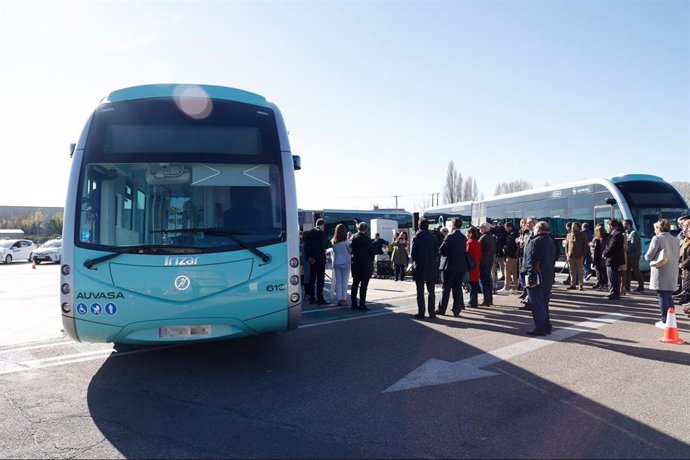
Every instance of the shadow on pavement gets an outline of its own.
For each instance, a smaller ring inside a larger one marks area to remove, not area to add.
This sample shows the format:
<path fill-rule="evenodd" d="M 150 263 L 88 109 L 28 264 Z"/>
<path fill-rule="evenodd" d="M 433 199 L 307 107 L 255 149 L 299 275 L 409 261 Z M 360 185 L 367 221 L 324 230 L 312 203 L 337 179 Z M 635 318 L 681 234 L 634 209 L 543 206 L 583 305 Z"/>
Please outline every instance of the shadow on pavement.
<path fill-rule="evenodd" d="M 459 457 L 522 458 L 688 458 L 689 445 L 607 406 L 572 391 L 505 361 L 484 368 L 498 375 L 394 392 L 383 392 L 432 358 L 453 363 L 485 352 L 436 329 L 438 324 L 512 334 L 523 334 L 521 327 L 531 324 L 527 311 L 523 317 L 486 310 L 483 325 L 467 318 L 441 318 L 436 326 L 412 320 L 410 314 L 395 314 L 234 341 L 199 344 L 109 358 L 93 377 L 88 389 L 88 406 L 93 420 L 110 443 L 126 458 L 383 458 Z M 658 359 L 657 352 L 618 344 L 604 344 L 601 330 L 576 336 L 568 341 L 647 359 Z M 569 321 L 576 322 L 601 316 L 602 312 L 565 310 Z M 670 362 L 686 364 L 680 355 L 671 354 Z"/>

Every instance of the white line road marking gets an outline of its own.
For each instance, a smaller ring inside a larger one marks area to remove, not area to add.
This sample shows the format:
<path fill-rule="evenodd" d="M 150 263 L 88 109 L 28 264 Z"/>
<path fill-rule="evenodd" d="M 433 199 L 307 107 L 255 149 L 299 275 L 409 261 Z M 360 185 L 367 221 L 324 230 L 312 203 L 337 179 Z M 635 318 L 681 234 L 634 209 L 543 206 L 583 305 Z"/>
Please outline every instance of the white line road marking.
<path fill-rule="evenodd" d="M 139 349 L 123 352 L 118 352 L 111 348 L 105 348 L 101 350 L 96 350 L 48 358 L 28 360 L 19 362 L 4 362 L 0 361 L 0 375 L 8 374 L 64 365 L 101 359 L 105 357 L 114 358 L 129 355 L 171 349 L 187 345 L 190 343 L 181 343 L 177 344 Z"/>
<path fill-rule="evenodd" d="M 108 344 L 85 344 L 61 338 L 63 339 L 51 339 L 41 342 L 31 342 L 0 348 L 0 375 L 8 374 L 107 358 L 121 357 L 126 355 L 156 351 L 188 345 L 188 343 L 147 348 L 123 352 L 116 352 Z M 500 361 L 531 351 L 589 330 L 592 330 L 615 321 L 628 315 L 614 314 L 578 324 L 556 332 L 547 340 L 534 339 L 471 358 L 458 363 L 449 363 L 438 360 L 431 360 L 427 363 L 433 370 L 432 374 L 444 373 L 449 366 L 455 365 L 455 373 L 462 374 L 460 380 L 495 375 L 493 372 L 480 369 Z M 358 320 L 416 310 L 416 305 L 395 307 L 394 309 L 302 325 L 303 329 L 349 321 Z M 78 353 L 39 359 L 28 359 L 31 350 L 66 346 L 74 349 Z M 398 391 L 395 385 L 404 385 L 403 379 L 385 391 Z M 103 349 L 93 349 L 103 347 Z"/>
<path fill-rule="evenodd" d="M 544 347 L 557 343 L 585 332 L 589 332 L 613 323 L 630 315 L 614 313 L 591 320 L 582 322 L 557 331 L 552 334 L 547 338 L 534 338 L 455 362 L 451 362 L 435 359 L 431 359 L 388 388 L 384 392 L 392 392 L 456 382 L 478 378 L 497 375 L 496 373 L 481 369 L 483 368 Z"/>

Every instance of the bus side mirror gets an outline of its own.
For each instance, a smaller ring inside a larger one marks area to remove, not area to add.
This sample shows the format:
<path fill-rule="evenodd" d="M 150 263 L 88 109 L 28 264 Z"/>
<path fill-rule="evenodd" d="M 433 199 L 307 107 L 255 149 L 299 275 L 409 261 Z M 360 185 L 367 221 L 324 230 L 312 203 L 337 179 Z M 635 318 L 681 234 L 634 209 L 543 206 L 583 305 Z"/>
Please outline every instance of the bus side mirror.
<path fill-rule="evenodd" d="M 76 147 L 76 143 L 71 143 L 70 146 L 70 158 L 72 158 Z"/>
<path fill-rule="evenodd" d="M 605 202 L 606 202 L 607 205 L 615 205 L 617 202 L 615 198 L 607 198 Z"/>
<path fill-rule="evenodd" d="M 292 155 L 294 171 L 295 170 L 301 170 L 301 157 L 297 155 Z"/>

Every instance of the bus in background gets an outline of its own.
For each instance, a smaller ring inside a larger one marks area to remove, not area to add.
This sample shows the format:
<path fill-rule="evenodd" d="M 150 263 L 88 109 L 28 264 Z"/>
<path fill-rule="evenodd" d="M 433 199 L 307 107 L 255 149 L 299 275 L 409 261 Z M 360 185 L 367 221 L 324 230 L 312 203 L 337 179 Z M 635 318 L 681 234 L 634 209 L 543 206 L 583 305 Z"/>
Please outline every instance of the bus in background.
<path fill-rule="evenodd" d="M 376 210 L 323 209 L 325 210 L 318 210 L 302 211 L 302 222 L 306 223 L 310 221 L 310 217 L 303 214 L 312 214 L 314 223 L 319 218 L 323 218 L 325 222 L 327 234 L 329 239 L 333 236 L 335 228 L 340 223 L 344 224 L 349 232 L 357 233 L 357 223 L 365 222 L 370 229 L 372 219 L 386 219 L 395 220 L 398 224 L 398 230 L 404 230 L 410 235 L 413 227 L 413 214 L 399 209 L 390 210 L 386 209 Z M 390 236 L 384 239 L 389 240 Z M 309 230 L 305 226 L 304 230 Z"/>
<path fill-rule="evenodd" d="M 456 203 L 428 208 L 422 215 L 436 225 L 444 225 L 451 217 L 461 217 L 466 225 L 478 225 L 483 222 L 494 223 L 512 221 L 517 227 L 521 218 L 534 216 L 549 223 L 552 233 L 558 241 L 566 237 L 566 223 L 570 221 L 588 222 L 592 229 L 611 218 L 632 220 L 641 237 L 642 247 L 641 270 L 649 271 L 649 265 L 644 256 L 654 232 L 653 224 L 661 218 L 669 219 L 672 226 L 672 233 L 677 234 L 677 218 L 690 213 L 688 205 L 678 192 L 660 177 L 643 174 L 630 174 L 607 178 L 596 178 L 492 197 L 485 200 Z"/>
<path fill-rule="evenodd" d="M 165 84 L 133 87 L 111 92 L 88 118 L 78 143 L 72 146 L 73 159 L 65 209 L 61 274 L 61 309 L 64 331 L 78 341 L 145 344 L 232 338 L 297 328 L 301 314 L 298 231 L 294 169 L 300 169 L 299 157 L 291 155 L 285 124 L 278 108 L 261 96 L 241 90 L 217 86 Z"/>

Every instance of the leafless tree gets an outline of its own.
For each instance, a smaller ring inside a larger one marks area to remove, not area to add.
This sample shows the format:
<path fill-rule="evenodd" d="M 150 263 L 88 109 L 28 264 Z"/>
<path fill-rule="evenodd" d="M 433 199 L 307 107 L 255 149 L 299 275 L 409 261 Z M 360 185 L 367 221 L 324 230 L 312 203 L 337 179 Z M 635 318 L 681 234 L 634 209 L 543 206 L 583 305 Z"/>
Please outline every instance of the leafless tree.
<path fill-rule="evenodd" d="M 527 190 L 529 190 L 533 188 L 531 184 L 521 179 L 510 182 L 501 183 L 495 188 L 494 196 L 499 195 L 516 192 Z"/>
<path fill-rule="evenodd" d="M 476 180 L 469 175 L 465 181 L 464 180 L 463 192 L 462 196 L 464 201 L 476 201 L 479 197 L 479 192 Z"/>
<path fill-rule="evenodd" d="M 670 184 L 685 198 L 686 202 L 690 203 L 690 182 L 686 181 L 675 181 Z"/>
<path fill-rule="evenodd" d="M 462 175 L 456 171 L 453 160 L 451 160 L 448 165 L 445 184 L 443 194 L 443 198 L 444 204 L 455 203 L 463 200 L 463 180 Z"/>

